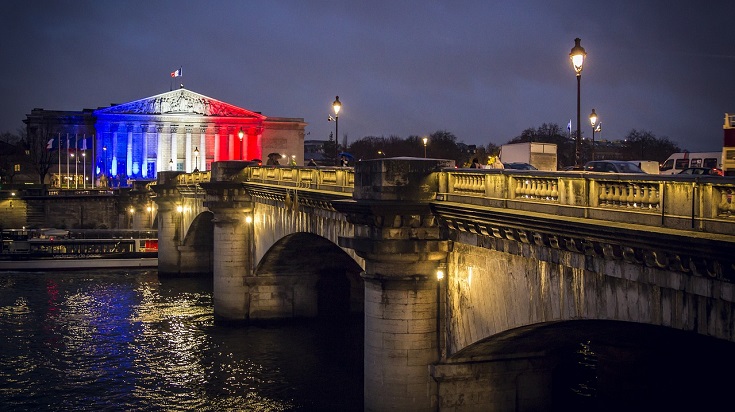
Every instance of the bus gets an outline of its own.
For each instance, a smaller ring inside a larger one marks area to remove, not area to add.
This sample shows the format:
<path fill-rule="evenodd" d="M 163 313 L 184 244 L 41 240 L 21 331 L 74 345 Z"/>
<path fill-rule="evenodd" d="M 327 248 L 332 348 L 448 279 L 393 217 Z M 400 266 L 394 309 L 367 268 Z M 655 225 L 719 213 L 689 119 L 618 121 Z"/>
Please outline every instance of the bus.
<path fill-rule="evenodd" d="M 722 169 L 722 151 L 717 152 L 681 152 L 670 155 L 662 165 L 660 169 L 660 174 L 678 174 L 683 170 L 690 167 L 701 167 Z"/>

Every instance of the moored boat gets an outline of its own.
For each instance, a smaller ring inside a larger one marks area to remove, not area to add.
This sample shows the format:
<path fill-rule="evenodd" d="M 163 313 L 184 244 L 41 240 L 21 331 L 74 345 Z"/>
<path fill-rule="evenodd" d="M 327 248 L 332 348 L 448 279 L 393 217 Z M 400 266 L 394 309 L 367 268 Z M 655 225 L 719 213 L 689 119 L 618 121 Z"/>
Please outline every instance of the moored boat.
<path fill-rule="evenodd" d="M 96 229 L 78 230 L 38 229 L 13 229 L 0 231 L 2 239 L 2 249 L 0 253 L 0 270 L 41 270 L 56 269 L 63 270 L 96 268 L 157 267 L 158 261 L 157 232 L 153 230 L 100 230 Z"/>

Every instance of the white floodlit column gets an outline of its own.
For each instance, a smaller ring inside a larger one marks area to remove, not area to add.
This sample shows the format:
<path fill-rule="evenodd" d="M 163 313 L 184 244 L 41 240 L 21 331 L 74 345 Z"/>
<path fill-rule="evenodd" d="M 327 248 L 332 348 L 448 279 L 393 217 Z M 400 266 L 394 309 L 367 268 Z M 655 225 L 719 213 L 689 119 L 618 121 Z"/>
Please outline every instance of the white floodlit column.
<path fill-rule="evenodd" d="M 133 176 L 133 159 L 132 155 L 133 151 L 133 131 L 134 127 L 132 124 L 128 124 L 127 128 L 128 128 L 127 138 L 126 157 L 126 176 Z"/>
<path fill-rule="evenodd" d="M 174 124 L 170 126 L 171 138 L 171 151 L 170 149 L 171 156 L 170 160 L 173 161 L 173 170 L 177 170 L 178 157 L 177 148 L 177 138 L 176 134 L 177 128 Z"/>
<path fill-rule="evenodd" d="M 186 127 L 185 154 L 185 169 L 186 173 L 191 173 L 193 169 L 192 164 L 193 151 L 192 142 L 192 127 Z"/>
<path fill-rule="evenodd" d="M 200 152 L 199 163 L 197 166 L 200 171 L 206 171 L 206 127 L 201 127 L 200 132 L 200 142 L 198 147 Z"/>

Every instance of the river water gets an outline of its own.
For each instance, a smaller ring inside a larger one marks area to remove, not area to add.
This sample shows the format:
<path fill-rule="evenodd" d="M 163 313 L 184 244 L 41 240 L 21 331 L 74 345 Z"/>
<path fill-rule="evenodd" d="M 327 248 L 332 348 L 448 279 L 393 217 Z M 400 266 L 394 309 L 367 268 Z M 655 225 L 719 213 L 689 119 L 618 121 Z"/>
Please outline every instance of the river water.
<path fill-rule="evenodd" d="M 211 279 L 160 279 L 155 271 L 135 270 L 106 270 L 63 272 L 0 272 L 0 403 L 5 411 L 114 411 L 312 411 L 347 411 L 363 409 L 362 365 L 363 326 L 361 317 L 340 322 L 295 321 L 266 326 L 226 325 L 214 324 Z"/>

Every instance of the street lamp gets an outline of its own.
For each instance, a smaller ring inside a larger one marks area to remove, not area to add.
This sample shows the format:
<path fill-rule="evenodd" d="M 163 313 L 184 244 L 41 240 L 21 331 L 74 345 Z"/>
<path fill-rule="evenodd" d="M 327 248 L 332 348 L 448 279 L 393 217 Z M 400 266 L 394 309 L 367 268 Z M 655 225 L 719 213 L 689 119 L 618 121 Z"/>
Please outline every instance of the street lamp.
<path fill-rule="evenodd" d="M 428 157 L 427 156 L 427 149 L 428 137 L 423 137 L 424 153 L 424 158 Z"/>
<path fill-rule="evenodd" d="M 198 166 L 199 164 L 199 152 L 198 147 L 195 147 L 194 153 L 195 163 L 195 167 L 193 171 L 194 172 L 199 172 Z M 242 133 L 242 132 L 243 131 L 239 132 Z"/>
<path fill-rule="evenodd" d="M 383 157 L 387 156 L 385 155 L 387 154 L 383 151 L 381 150 L 380 149 L 377 153 Z"/>
<path fill-rule="evenodd" d="M 170 159 L 169 164 L 169 170 L 172 171 L 174 170 L 174 164 L 173 159 Z"/>
<path fill-rule="evenodd" d="M 338 158 L 338 152 L 339 154 L 338 145 L 339 136 L 338 133 L 338 115 L 341 109 L 341 103 L 339 100 L 339 96 L 335 96 L 337 97 L 333 103 L 333 108 L 335 115 L 333 119 L 330 115 L 327 121 L 331 121 L 334 119 L 335 123 L 335 159 Z"/>
<path fill-rule="evenodd" d="M 595 111 L 595 109 L 592 109 L 592 111 L 589 117 L 592 128 L 592 160 L 595 160 L 595 134 L 598 117 Z"/>
<path fill-rule="evenodd" d="M 580 44 L 581 38 L 575 38 L 575 46 L 571 49 L 570 56 L 576 75 L 577 81 L 577 126 L 575 144 L 575 166 L 580 166 L 580 143 L 581 139 L 580 130 L 581 127 L 580 122 L 580 92 L 581 74 L 586 53 L 584 49 Z"/>

